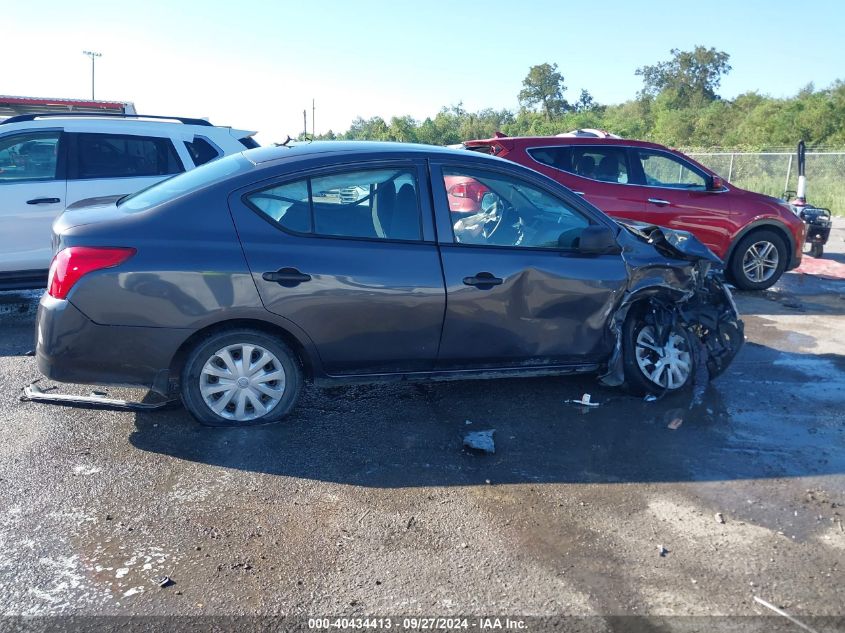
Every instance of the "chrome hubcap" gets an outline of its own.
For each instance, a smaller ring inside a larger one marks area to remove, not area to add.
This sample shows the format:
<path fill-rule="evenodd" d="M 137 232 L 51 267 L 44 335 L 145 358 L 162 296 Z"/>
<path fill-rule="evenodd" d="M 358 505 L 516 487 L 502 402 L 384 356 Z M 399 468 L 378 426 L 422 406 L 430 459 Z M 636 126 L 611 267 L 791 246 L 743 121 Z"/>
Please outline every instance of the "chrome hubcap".
<path fill-rule="evenodd" d="M 217 415 L 232 421 L 245 422 L 264 416 L 277 406 L 285 390 L 285 371 L 280 361 L 272 352 L 258 345 L 244 344 L 235 344 L 220 349 L 205 363 L 200 374 L 200 391 L 205 402 Z"/>
<path fill-rule="evenodd" d="M 763 282 L 768 280 L 774 275 L 779 263 L 779 255 L 776 246 L 770 242 L 764 240 L 752 244 L 745 253 L 743 259 L 743 272 L 750 281 L 757 283 Z"/>
<path fill-rule="evenodd" d="M 691 358 L 685 338 L 674 332 L 670 335 L 665 346 L 661 347 L 657 346 L 654 326 L 647 325 L 640 330 L 637 336 L 635 347 L 636 360 L 640 370 L 653 383 L 661 387 L 669 389 L 676 389 L 684 385 L 690 375 L 691 369 Z"/>

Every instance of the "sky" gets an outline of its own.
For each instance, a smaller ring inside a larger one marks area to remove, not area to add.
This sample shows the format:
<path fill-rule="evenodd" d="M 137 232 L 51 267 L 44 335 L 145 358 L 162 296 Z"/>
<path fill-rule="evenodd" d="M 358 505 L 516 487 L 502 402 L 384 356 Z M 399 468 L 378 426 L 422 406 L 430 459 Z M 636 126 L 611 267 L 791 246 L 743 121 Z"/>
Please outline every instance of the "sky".
<path fill-rule="evenodd" d="M 133 101 L 140 113 L 210 118 L 212 123 L 259 131 L 258 142 L 268 143 L 299 134 L 303 128 L 303 110 L 307 110 L 309 133 L 312 127 L 312 98 L 316 104 L 316 133 L 345 131 L 355 117 L 434 116 L 442 107 L 460 103 L 468 110 L 518 108 L 517 95 L 530 66 L 556 62 L 573 101 L 585 87 L 599 103 L 612 104 L 631 99 L 643 85 L 636 68 L 670 58 L 670 49 L 692 50 L 697 44 L 729 52 L 733 70 L 723 79 L 720 94 L 726 99 L 751 90 L 777 97 L 790 96 L 812 81 L 818 89 L 845 77 L 845 3 L 840 0 L 688 2 L 681 0 L 575 2 L 568 0 L 431 0 L 427 3 L 396 0 L 324 0 L 294 1 L 148 0 L 138 3 L 43 0 L 29 3 L 7 2 L 0 13 L 4 52 L 0 70 L 0 95 L 91 98 L 91 63 L 83 49 L 103 53 L 96 63 L 96 98 Z"/>

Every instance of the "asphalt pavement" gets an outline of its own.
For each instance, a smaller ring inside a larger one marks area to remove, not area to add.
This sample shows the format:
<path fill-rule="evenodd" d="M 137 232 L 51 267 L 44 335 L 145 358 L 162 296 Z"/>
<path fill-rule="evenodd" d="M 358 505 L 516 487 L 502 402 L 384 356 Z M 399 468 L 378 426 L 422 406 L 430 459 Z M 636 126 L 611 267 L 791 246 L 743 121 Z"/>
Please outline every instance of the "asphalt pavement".
<path fill-rule="evenodd" d="M 758 601 L 762 600 L 821 630 L 840 630 L 845 614 L 845 280 L 791 272 L 771 291 L 738 295 L 748 341 L 731 368 L 708 387 L 703 404 L 694 406 L 686 394 L 650 403 L 598 385 L 592 377 L 308 388 L 293 415 L 281 424 L 251 429 L 211 429 L 198 426 L 183 409 L 138 413 L 67 408 L 19 401 L 22 388 L 40 377 L 30 351 L 37 293 L 0 293 L 0 615 L 286 615 L 304 617 L 340 615 L 591 616 L 607 630 L 615 630 L 611 616 L 771 616 L 767 623 L 793 624 Z M 496 454 L 478 456 L 461 448 L 468 431 L 495 429 Z M 824 259 L 845 265 L 845 230 L 838 224 Z M 107 389 L 110 396 L 140 400 L 143 390 Z M 564 402 L 586 393 L 601 406 L 588 408 Z M 63 391 L 86 394 L 92 387 L 62 386 Z"/>

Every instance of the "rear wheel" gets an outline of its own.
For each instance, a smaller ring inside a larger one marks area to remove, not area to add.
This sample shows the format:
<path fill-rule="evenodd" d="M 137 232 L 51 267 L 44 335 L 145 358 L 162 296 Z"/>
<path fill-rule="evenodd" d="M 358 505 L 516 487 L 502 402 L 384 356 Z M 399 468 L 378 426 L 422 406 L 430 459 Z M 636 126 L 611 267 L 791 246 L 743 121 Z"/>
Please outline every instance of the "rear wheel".
<path fill-rule="evenodd" d="M 627 320 L 623 329 L 623 356 L 626 384 L 631 391 L 638 394 L 660 391 L 678 391 L 690 385 L 694 371 L 692 335 L 680 325 L 673 326 L 667 336 L 665 342 L 660 342 L 657 327 L 649 322 L 640 314 L 632 314 Z"/>
<path fill-rule="evenodd" d="M 298 359 L 284 343 L 262 332 L 251 330 L 230 330 L 215 334 L 201 341 L 189 355 L 181 375 L 181 395 L 186 408 L 201 423 L 213 426 L 251 426 L 279 421 L 292 410 L 299 396 L 303 381 Z"/>
<path fill-rule="evenodd" d="M 786 268 L 788 254 L 786 245 L 782 237 L 773 230 L 763 229 L 754 231 L 742 238 L 735 249 L 730 264 L 731 276 L 737 287 L 743 290 L 762 290 L 770 287 L 776 283 Z"/>

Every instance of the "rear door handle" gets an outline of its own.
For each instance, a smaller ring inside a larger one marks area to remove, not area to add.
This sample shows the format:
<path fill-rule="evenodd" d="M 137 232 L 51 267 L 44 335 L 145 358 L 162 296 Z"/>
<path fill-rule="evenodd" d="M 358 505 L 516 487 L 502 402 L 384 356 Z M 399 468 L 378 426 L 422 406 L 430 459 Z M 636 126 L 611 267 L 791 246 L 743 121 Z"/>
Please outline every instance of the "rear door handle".
<path fill-rule="evenodd" d="M 313 278 L 310 275 L 302 273 L 296 268 L 286 267 L 274 272 L 266 272 L 261 275 L 265 281 L 277 283 L 285 287 L 294 287 L 300 284 L 311 280 Z"/>
<path fill-rule="evenodd" d="M 60 198 L 37 198 L 29 200 L 25 202 L 30 205 L 47 204 L 54 204 L 60 202 Z"/>
<path fill-rule="evenodd" d="M 667 206 L 671 203 L 669 201 L 662 199 L 654 198 L 650 198 L 649 197 L 648 202 L 659 206 Z"/>
<path fill-rule="evenodd" d="M 465 285 L 474 286 L 483 289 L 488 289 L 503 283 L 503 279 L 496 277 L 488 272 L 481 272 L 471 277 L 466 277 L 462 280 Z"/>

